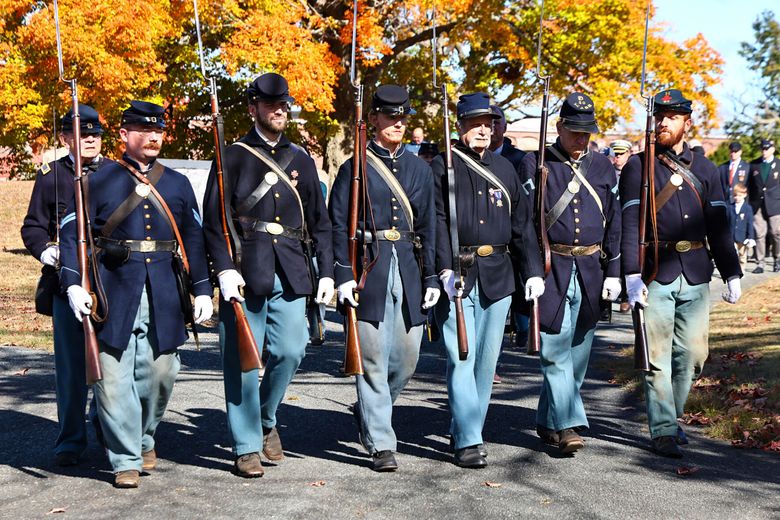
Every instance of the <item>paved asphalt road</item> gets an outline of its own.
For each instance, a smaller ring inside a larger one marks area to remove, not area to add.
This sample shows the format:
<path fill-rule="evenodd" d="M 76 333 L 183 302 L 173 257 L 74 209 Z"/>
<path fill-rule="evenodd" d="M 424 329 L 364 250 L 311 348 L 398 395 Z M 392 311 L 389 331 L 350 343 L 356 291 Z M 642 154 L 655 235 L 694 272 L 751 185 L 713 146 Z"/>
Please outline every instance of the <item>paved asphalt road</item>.
<path fill-rule="evenodd" d="M 114 490 L 108 462 L 92 436 L 83 465 L 72 469 L 53 466 L 51 448 L 57 432 L 52 354 L 12 347 L 0 347 L 0 518 L 38 518 L 48 516 L 68 518 L 405 518 L 595 518 L 780 518 L 780 466 L 777 454 L 731 448 L 727 443 L 707 439 L 689 428 L 691 443 L 682 462 L 659 458 L 650 452 L 642 405 L 621 389 L 608 383 L 608 367 L 616 346 L 630 343 L 629 316 L 616 314 L 615 323 L 600 327 L 584 395 L 591 423 L 584 450 L 568 458 L 541 444 L 533 431 L 536 398 L 541 379 L 537 361 L 514 349 L 503 352 L 500 368 L 503 383 L 495 386 L 484 434 L 489 451 L 489 467 L 483 470 L 465 470 L 452 465 L 446 437 L 449 419 L 441 346 L 424 344 L 417 373 L 397 404 L 394 419 L 399 440 L 399 470 L 393 474 L 377 474 L 370 470 L 370 460 L 359 445 L 349 406 L 355 399 L 353 380 L 338 376 L 342 353 L 332 311 L 326 346 L 310 348 L 279 412 L 279 427 L 287 459 L 267 466 L 262 479 L 245 480 L 230 474 L 233 460 L 226 431 L 222 382 L 215 334 L 201 334 L 206 346 L 198 353 L 190 343 L 181 350 L 182 368 L 169 409 L 157 435 L 158 468 L 143 478 L 139 490 Z M 693 475 L 680 477 L 676 471 L 682 466 L 699 468 Z M 747 285 L 772 275 L 747 277 Z M 715 281 L 713 298 L 723 285 Z"/>

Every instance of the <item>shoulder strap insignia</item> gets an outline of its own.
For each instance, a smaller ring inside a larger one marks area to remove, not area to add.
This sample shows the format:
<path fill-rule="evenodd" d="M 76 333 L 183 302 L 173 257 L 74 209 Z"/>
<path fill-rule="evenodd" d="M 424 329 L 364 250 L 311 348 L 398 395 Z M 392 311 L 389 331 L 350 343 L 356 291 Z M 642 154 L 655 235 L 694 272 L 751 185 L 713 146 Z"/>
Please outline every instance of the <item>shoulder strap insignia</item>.
<path fill-rule="evenodd" d="M 51 168 L 48 163 L 43 163 L 40 169 L 41 174 L 44 175 L 45 175 L 51 171 Z"/>

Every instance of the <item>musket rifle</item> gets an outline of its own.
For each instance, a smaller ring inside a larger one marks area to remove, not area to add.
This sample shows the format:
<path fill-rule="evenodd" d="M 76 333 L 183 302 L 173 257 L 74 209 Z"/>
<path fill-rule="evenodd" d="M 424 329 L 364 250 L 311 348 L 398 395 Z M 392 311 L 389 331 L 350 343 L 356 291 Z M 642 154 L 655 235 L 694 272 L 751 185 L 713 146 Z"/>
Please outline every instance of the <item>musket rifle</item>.
<path fill-rule="evenodd" d="M 449 236 L 452 253 L 452 267 L 454 279 L 455 296 L 453 298 L 456 314 L 456 328 L 459 360 L 463 361 L 468 358 L 469 350 L 468 338 L 462 300 L 462 293 L 464 285 L 463 266 L 461 260 L 458 231 L 458 225 L 455 184 L 455 172 L 452 158 L 450 124 L 449 102 L 446 83 L 437 84 L 437 50 L 436 27 L 436 12 L 434 3 L 432 10 L 433 29 L 432 34 L 433 76 L 433 89 L 441 89 L 444 133 L 444 157 L 447 174 L 448 210 L 448 216 Z"/>
<path fill-rule="evenodd" d="M 548 120 L 550 75 L 542 75 L 541 62 L 544 10 L 544 0 L 541 5 L 538 39 L 537 44 L 537 68 L 536 72 L 537 78 L 543 81 L 543 95 L 535 182 L 536 186 L 534 213 L 534 223 L 536 228 L 538 241 L 544 264 L 544 274 L 545 276 L 551 271 L 551 255 L 545 220 L 545 205 L 548 170 L 544 163 L 546 146 Z M 539 353 L 541 348 L 540 321 L 538 299 L 534 298 L 530 303 L 529 336 L 527 353 L 534 356 Z"/>
<path fill-rule="evenodd" d="M 90 265 L 87 247 L 88 241 L 91 242 L 91 236 L 88 224 L 88 207 L 82 182 L 88 182 L 83 174 L 80 141 L 80 120 L 77 83 L 76 78 L 66 79 L 64 73 L 63 56 L 60 32 L 58 4 L 55 0 L 53 3 L 58 61 L 59 79 L 70 86 L 73 118 L 73 147 L 71 151 L 74 161 L 74 180 L 76 225 L 77 229 L 77 255 L 80 273 L 80 286 L 92 296 L 91 314 L 82 318 L 85 346 L 86 376 L 87 384 L 91 385 L 102 379 L 102 373 L 99 357 L 99 348 L 93 321 L 98 319 L 97 313 L 98 303 L 96 296 L 92 289 L 90 278 Z"/>
<path fill-rule="evenodd" d="M 232 221 L 228 213 L 231 202 L 225 199 L 223 160 L 225 151 L 224 124 L 219 108 L 217 84 L 215 76 L 209 76 L 206 72 L 199 20 L 197 0 L 193 0 L 195 21 L 201 70 L 203 76 L 209 83 L 213 134 L 215 146 L 215 164 L 220 213 L 223 235 L 228 253 L 240 270 L 240 243 L 236 234 L 236 254 L 234 257 L 231 236 Z M 243 307 L 237 299 L 233 298 L 229 301 L 232 306 L 236 320 L 237 345 L 240 365 L 243 373 L 263 367 L 257 343 L 250 327 Z"/>
<path fill-rule="evenodd" d="M 349 198 L 347 227 L 348 237 L 348 258 L 350 262 L 354 278 L 364 282 L 366 273 L 361 271 L 358 261 L 358 242 L 361 238 L 358 232 L 358 216 L 362 205 L 364 226 L 363 243 L 365 248 L 365 220 L 367 196 L 365 173 L 366 173 L 366 127 L 363 117 L 362 109 L 363 99 L 363 86 L 358 80 L 356 76 L 357 18 L 358 14 L 357 8 L 358 2 L 354 1 L 353 6 L 352 40 L 350 70 L 350 83 L 354 90 L 355 106 L 352 173 Z M 358 327 L 356 309 L 345 301 L 346 335 L 346 345 L 344 367 L 345 375 L 363 375 L 363 362 Z M 356 290 L 355 298 L 357 301 L 358 295 Z"/>
<path fill-rule="evenodd" d="M 641 275 L 645 284 L 650 284 L 657 274 L 658 258 L 657 225 L 654 185 L 655 143 L 654 99 L 651 93 L 645 92 L 646 78 L 647 50 L 649 35 L 649 24 L 650 2 L 648 2 L 646 14 L 645 32 L 642 65 L 640 96 L 645 99 L 647 114 L 646 121 L 645 144 L 639 202 L 638 259 Z M 653 370 L 649 358 L 649 349 L 644 314 L 644 307 L 638 303 L 632 308 L 632 318 L 635 336 L 634 353 L 634 365 L 637 370 L 648 371 Z M 650 215 L 654 258 L 653 271 L 649 273 L 645 272 L 645 262 L 647 245 L 646 236 L 648 212 Z"/>

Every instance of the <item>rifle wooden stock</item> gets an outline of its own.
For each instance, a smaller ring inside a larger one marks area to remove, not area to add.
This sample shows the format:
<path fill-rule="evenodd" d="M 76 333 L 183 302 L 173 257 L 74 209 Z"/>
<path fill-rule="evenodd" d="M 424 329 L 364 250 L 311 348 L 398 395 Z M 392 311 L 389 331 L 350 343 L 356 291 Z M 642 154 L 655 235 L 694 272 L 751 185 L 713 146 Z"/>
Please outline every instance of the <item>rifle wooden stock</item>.
<path fill-rule="evenodd" d="M 361 196 L 364 190 L 365 158 L 366 129 L 362 116 L 362 86 L 357 85 L 356 90 L 355 116 L 353 151 L 352 176 L 350 186 L 347 229 L 348 235 L 348 257 L 355 280 L 359 280 L 361 276 L 358 260 L 358 216 L 360 209 Z M 346 375 L 363 375 L 362 349 L 361 348 L 357 322 L 356 309 L 345 302 L 346 320 L 346 342 L 344 368 Z"/>
<path fill-rule="evenodd" d="M 346 304 L 346 347 L 344 369 L 346 375 L 362 375 L 364 372 L 357 320 L 356 309 Z"/>
<path fill-rule="evenodd" d="M 632 318 L 635 337 L 634 362 L 635 369 L 646 371 L 651 370 L 647 336 L 644 314 L 644 309 L 636 304 L 632 310 Z"/>
<path fill-rule="evenodd" d="M 463 361 L 468 358 L 469 350 L 468 339 L 462 302 L 462 297 L 455 296 L 453 299 L 456 309 L 456 325 L 458 348 L 459 360 Z"/>
<path fill-rule="evenodd" d="M 240 367 L 242 372 L 246 372 L 258 369 L 262 367 L 262 361 L 254 335 L 250 327 L 242 306 L 234 297 L 230 302 L 233 308 L 236 319 L 237 344 Z"/>
<path fill-rule="evenodd" d="M 215 144 L 215 162 L 221 224 L 226 248 L 230 257 L 235 261 L 229 228 L 223 176 L 224 136 L 222 117 L 219 110 L 216 81 L 211 77 L 211 105 L 213 133 Z M 236 319 L 237 346 L 240 364 L 242 372 L 246 372 L 262 368 L 262 361 L 257 343 L 249 325 L 242 304 L 235 299 L 230 300 Z"/>
<path fill-rule="evenodd" d="M 541 347 L 540 326 L 539 308 L 537 299 L 534 299 L 531 303 L 530 308 L 529 327 L 527 351 L 528 355 L 539 355 Z"/>

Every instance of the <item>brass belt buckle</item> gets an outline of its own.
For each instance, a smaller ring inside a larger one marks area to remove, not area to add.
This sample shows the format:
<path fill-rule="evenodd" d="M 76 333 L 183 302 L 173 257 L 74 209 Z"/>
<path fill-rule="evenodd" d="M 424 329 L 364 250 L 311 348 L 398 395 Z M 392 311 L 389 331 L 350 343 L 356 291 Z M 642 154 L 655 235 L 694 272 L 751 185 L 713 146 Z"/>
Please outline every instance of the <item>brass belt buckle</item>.
<path fill-rule="evenodd" d="M 401 236 L 400 232 L 394 229 L 389 229 L 391 230 L 386 230 L 384 233 L 385 238 L 390 241 L 398 241 L 401 237 Z"/>
<path fill-rule="evenodd" d="M 154 252 L 155 250 L 155 242 L 153 241 L 140 241 L 139 247 L 139 251 L 143 253 L 147 253 Z"/>
<path fill-rule="evenodd" d="M 481 257 L 490 256 L 494 251 L 494 249 L 492 245 L 482 245 L 477 248 L 476 252 L 478 256 L 483 256 Z"/>
<path fill-rule="evenodd" d="M 679 253 L 683 253 L 687 252 L 691 250 L 692 246 L 691 242 L 686 240 L 682 240 L 675 243 L 675 250 Z"/>
<path fill-rule="evenodd" d="M 571 255 L 574 256 L 581 256 L 585 255 L 587 251 L 587 247 L 585 246 L 573 246 L 571 250 Z"/>
<path fill-rule="evenodd" d="M 269 234 L 274 235 L 279 235 L 283 233 L 284 229 L 282 225 L 277 223 L 267 223 L 266 226 L 266 230 Z"/>

